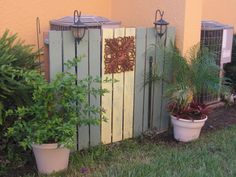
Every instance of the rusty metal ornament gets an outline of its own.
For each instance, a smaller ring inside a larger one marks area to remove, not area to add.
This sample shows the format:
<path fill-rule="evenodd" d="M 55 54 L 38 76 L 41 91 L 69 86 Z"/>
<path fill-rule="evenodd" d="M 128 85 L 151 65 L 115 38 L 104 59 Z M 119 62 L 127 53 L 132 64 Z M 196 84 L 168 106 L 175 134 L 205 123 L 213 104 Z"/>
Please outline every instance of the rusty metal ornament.
<path fill-rule="evenodd" d="M 105 39 L 105 57 L 104 55 L 105 61 L 105 74 L 119 73 L 128 71 L 132 71 L 134 70 L 135 60 L 135 40 L 133 36 L 129 36 L 127 37 L 121 37 L 110 39 Z"/>

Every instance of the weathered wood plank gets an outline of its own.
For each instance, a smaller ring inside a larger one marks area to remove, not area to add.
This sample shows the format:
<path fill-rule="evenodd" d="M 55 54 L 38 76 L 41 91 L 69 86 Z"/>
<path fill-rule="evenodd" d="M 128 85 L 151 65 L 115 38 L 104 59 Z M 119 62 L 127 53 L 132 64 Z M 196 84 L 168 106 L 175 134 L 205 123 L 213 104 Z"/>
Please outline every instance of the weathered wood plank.
<path fill-rule="evenodd" d="M 65 63 L 69 60 L 72 60 L 75 56 L 75 42 L 74 42 L 75 40 L 73 36 L 71 31 L 63 31 L 63 46 L 64 48 L 63 52 L 64 58 L 63 56 L 64 60 L 64 64 Z M 72 67 L 69 71 L 69 72 L 74 73 L 75 73 L 75 69 L 73 68 Z M 64 65 L 64 69 L 67 70 L 67 69 Z"/>
<path fill-rule="evenodd" d="M 84 56 L 81 61 L 78 65 L 78 69 L 77 78 L 79 79 L 83 79 L 87 77 L 88 77 L 89 73 L 88 68 L 89 59 L 88 52 L 88 32 L 87 30 L 84 37 L 82 40 L 78 46 L 77 44 L 77 48 L 78 56 Z M 80 150 L 85 148 L 89 147 L 89 126 L 85 125 L 81 125 L 79 128 L 78 133 L 78 138 L 79 148 Z"/>
<path fill-rule="evenodd" d="M 69 60 L 72 60 L 75 56 L 75 45 L 74 41 L 75 41 L 71 31 L 64 31 L 62 32 L 63 34 L 62 33 L 63 41 L 63 61 L 64 61 L 63 65 L 64 69 L 62 70 L 66 71 L 71 72 L 69 73 L 75 74 L 75 68 L 71 68 L 69 71 L 64 64 Z M 77 136 L 75 140 L 76 144 L 75 149 L 77 149 L 78 138 Z M 75 128 L 76 129 L 77 129 L 76 125 Z"/>
<path fill-rule="evenodd" d="M 102 122 L 101 127 L 101 137 L 102 143 L 109 144 L 107 143 L 111 143 L 111 133 L 112 111 L 112 84 L 110 83 L 103 83 L 102 86 L 103 89 L 106 89 L 110 92 L 102 96 L 102 106 L 105 110 L 106 111 L 105 115 L 107 119 L 106 122 Z M 113 29 L 103 29 L 103 33 L 102 52 L 102 73 L 102 79 L 112 79 L 112 75 L 108 74 L 104 74 L 105 72 L 104 56 L 105 54 L 105 39 L 113 38 Z"/>
<path fill-rule="evenodd" d="M 57 73 L 62 71 L 62 32 L 58 31 L 50 31 L 49 34 L 49 59 L 50 75 L 50 79 L 51 81 L 55 77 Z"/>
<path fill-rule="evenodd" d="M 145 90 L 143 86 L 144 82 L 144 73 L 145 61 L 146 41 L 146 28 L 137 28 L 136 33 L 136 55 L 135 74 L 135 83 L 134 90 L 135 94 L 134 103 L 134 124 L 133 122 L 134 128 L 134 132 L 133 130 L 134 137 L 135 137 L 139 136 L 142 132 L 143 126 L 143 118 L 144 90 Z"/>
<path fill-rule="evenodd" d="M 161 127 L 160 131 L 167 130 L 169 128 L 169 124 L 170 118 L 169 114 L 166 110 L 166 106 L 168 102 L 168 100 L 164 97 L 162 95 L 163 102 L 161 110 L 162 108 L 162 114 Z M 170 27 L 169 29 L 168 27 L 167 35 L 167 39 L 166 46 L 169 47 L 170 47 L 171 44 L 174 44 L 175 40 L 175 29 L 174 27 Z M 168 78 L 171 79 L 171 65 L 167 63 L 165 63 L 164 69 L 165 75 L 168 75 Z M 167 85 L 164 81 L 163 86 L 163 93 L 164 95 L 166 88 L 167 90 Z"/>
<path fill-rule="evenodd" d="M 123 106 L 124 112 L 123 125 L 124 123 L 123 134 L 123 139 L 131 138 L 133 135 L 133 120 L 134 102 L 134 71 L 128 71 L 130 72 L 125 72 L 124 89 L 124 104 Z M 126 28 L 125 35 L 126 36 L 134 36 L 135 38 L 135 28 Z"/>
<path fill-rule="evenodd" d="M 146 82 L 149 74 L 150 69 L 149 65 L 150 57 L 154 58 L 155 54 L 155 50 L 154 50 L 153 46 L 155 43 L 155 32 L 153 28 L 147 28 L 146 46 L 146 50 L 145 67 L 145 74 L 144 72 L 145 78 L 144 83 Z M 149 85 L 147 85 L 145 86 L 144 99 L 144 114 L 143 121 L 144 125 L 143 127 L 143 131 L 147 130 L 149 127 L 148 128 L 148 123 L 149 121 L 151 126 L 153 125 L 152 120 L 153 122 L 152 112 L 152 108 L 150 113 L 149 106 Z"/>
<path fill-rule="evenodd" d="M 152 96 L 153 102 L 153 127 L 157 128 L 159 131 L 161 128 L 162 115 L 163 93 L 163 82 L 161 78 L 160 80 L 156 81 L 156 82 L 153 89 L 153 98 Z M 163 60 L 164 62 L 163 52 L 162 50 L 158 50 L 160 49 L 159 45 L 161 45 L 161 42 L 159 37 L 156 38 L 155 55 L 156 53 L 153 67 L 157 68 L 155 72 L 161 77 L 163 74 Z M 161 38 L 164 39 L 164 37 Z"/>
<path fill-rule="evenodd" d="M 123 81 L 124 73 L 114 73 L 113 76 L 115 80 L 118 80 L 118 82 L 114 83 L 113 90 L 113 125 L 112 140 L 113 142 L 120 141 L 122 140 L 123 114 L 123 89 L 124 83 Z M 125 32 L 124 28 L 116 28 L 118 29 L 114 29 L 114 38 L 120 37 L 124 37 L 124 32 Z"/>
<path fill-rule="evenodd" d="M 101 37 L 100 30 L 98 29 L 90 29 L 89 32 L 89 64 L 90 76 L 95 77 L 93 78 L 100 77 L 101 71 L 100 73 L 100 68 L 101 60 L 100 62 L 101 47 L 100 43 Z M 90 145 L 93 146 L 97 145 L 101 143 L 101 132 L 100 125 L 91 125 L 90 128 Z M 99 106 L 100 106 L 100 96 L 99 96 L 95 98 L 95 97 L 91 95 L 90 98 L 90 105 Z M 91 87 L 99 88 L 102 86 L 99 84 L 92 84 Z"/>

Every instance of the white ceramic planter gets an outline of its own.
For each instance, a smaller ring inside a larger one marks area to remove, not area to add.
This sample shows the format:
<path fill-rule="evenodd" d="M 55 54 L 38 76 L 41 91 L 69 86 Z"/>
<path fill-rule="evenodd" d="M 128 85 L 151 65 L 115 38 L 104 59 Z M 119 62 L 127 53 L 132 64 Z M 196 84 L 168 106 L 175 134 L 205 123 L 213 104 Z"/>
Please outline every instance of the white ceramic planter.
<path fill-rule="evenodd" d="M 70 150 L 66 148 L 58 148 L 58 145 L 56 144 L 50 144 L 34 145 L 36 144 L 32 145 L 32 146 L 36 161 L 38 172 L 42 174 L 49 174 L 55 172 L 61 171 L 67 169 L 68 165 L 69 157 Z"/>
<path fill-rule="evenodd" d="M 174 130 L 174 138 L 179 141 L 184 142 L 188 142 L 193 140 L 198 139 L 199 135 L 200 135 L 201 129 L 204 125 L 206 120 L 207 120 L 207 116 L 205 119 L 199 120 L 193 120 L 195 121 L 183 119 L 178 119 L 174 116 L 171 115 L 171 120 Z"/>

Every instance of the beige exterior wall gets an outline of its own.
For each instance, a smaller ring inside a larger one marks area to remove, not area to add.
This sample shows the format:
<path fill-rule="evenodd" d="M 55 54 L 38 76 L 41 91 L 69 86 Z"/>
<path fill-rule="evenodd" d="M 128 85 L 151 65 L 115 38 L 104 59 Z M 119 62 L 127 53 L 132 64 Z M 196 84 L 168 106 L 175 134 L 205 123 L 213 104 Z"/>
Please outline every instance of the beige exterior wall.
<path fill-rule="evenodd" d="M 81 10 L 85 14 L 90 14 L 103 16 L 110 17 L 110 0 L 0 0 L 0 34 L 6 29 L 10 29 L 14 33 L 18 33 L 20 37 L 26 41 L 27 43 L 36 44 L 36 25 L 35 23 L 36 17 L 39 17 L 41 22 L 41 31 L 48 31 L 49 25 L 49 20 L 59 18 L 65 16 L 73 15 L 73 11 L 76 9 Z M 42 33 L 40 37 L 42 38 Z"/>
<path fill-rule="evenodd" d="M 202 19 L 207 20 L 213 20 L 218 21 L 222 23 L 228 24 L 234 26 L 234 30 L 236 33 L 236 0 L 227 0 L 223 1 L 219 0 L 203 0 L 203 14 Z"/>
<path fill-rule="evenodd" d="M 169 22 L 171 26 L 176 26 L 176 39 L 177 45 L 184 54 L 188 48 L 195 44 L 199 42 L 200 38 L 200 34 L 202 9 L 202 0 L 158 0 L 149 0 L 148 2 L 143 0 L 112 0 L 111 17 L 121 20 L 123 25 L 128 26 L 153 26 L 154 19 L 155 17 L 155 13 L 156 9 L 160 9 L 165 11 L 165 19 Z"/>
<path fill-rule="evenodd" d="M 185 10 L 185 22 L 183 29 L 184 27 L 183 45 L 182 49 L 183 53 L 185 53 L 194 45 L 200 42 L 201 27 L 202 13 L 202 1 L 205 1 L 203 0 L 186 0 L 185 5 L 186 5 Z"/>
<path fill-rule="evenodd" d="M 165 10 L 165 19 L 170 22 L 171 25 L 176 27 L 177 31 L 177 44 L 184 53 L 191 45 L 198 42 L 200 37 L 200 25 L 199 21 L 202 19 L 209 19 L 236 26 L 236 15 L 235 10 L 236 4 L 236 0 L 228 0 L 224 1 L 216 0 L 147 0 L 149 1 L 141 0 L 67 0 L 69 1 L 61 0 L 23 0 L 19 1 L 11 0 L 0 0 L 0 34 L 7 28 L 13 32 L 17 32 L 22 39 L 26 40 L 27 43 L 36 44 L 36 33 L 35 20 L 38 15 L 41 21 L 41 31 L 47 31 L 49 26 L 49 20 L 54 19 L 73 14 L 73 10 L 77 9 L 82 11 L 85 14 L 90 14 L 102 16 L 122 21 L 122 25 L 130 27 L 149 27 L 153 26 L 154 17 L 156 9 L 160 9 Z"/>

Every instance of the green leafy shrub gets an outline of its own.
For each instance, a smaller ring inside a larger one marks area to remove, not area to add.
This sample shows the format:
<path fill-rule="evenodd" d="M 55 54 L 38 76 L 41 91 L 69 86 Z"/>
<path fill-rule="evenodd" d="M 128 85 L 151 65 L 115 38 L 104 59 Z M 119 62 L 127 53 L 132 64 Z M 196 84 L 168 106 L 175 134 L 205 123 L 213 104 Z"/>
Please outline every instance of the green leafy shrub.
<path fill-rule="evenodd" d="M 0 130 L 0 158 L 1 164 L 0 169 L 8 168 L 11 166 L 18 166 L 25 163 L 27 154 L 22 155 L 23 149 L 19 147 L 13 139 L 5 136 L 7 129 L 13 124 L 15 120 L 14 116 L 9 117 L 6 119 L 5 115 L 5 111 L 10 108 L 14 109 L 17 105 L 25 105 L 30 104 L 31 100 L 31 94 L 30 87 L 25 85 L 24 77 L 22 79 L 21 73 L 24 71 L 30 70 L 38 68 L 39 64 L 37 61 L 37 52 L 33 52 L 33 46 L 29 45 L 25 45 L 23 41 L 17 39 L 17 34 L 11 35 L 10 36 L 9 31 L 5 31 L 0 38 Z"/>
<path fill-rule="evenodd" d="M 216 64 L 215 59 L 215 55 L 206 48 L 201 48 L 197 44 L 190 49 L 188 54 L 186 56 L 188 57 L 183 57 L 179 50 L 173 46 L 165 49 L 165 64 L 171 66 L 171 71 L 165 71 L 167 72 L 171 72 L 171 77 L 168 78 L 169 73 L 165 73 L 161 75 L 157 72 L 157 68 L 154 67 L 154 71 L 148 79 L 148 83 L 158 81 L 163 78 L 166 82 L 167 86 L 165 93 L 169 100 L 168 111 L 175 116 L 180 117 L 187 119 L 198 119 L 205 118 L 205 114 L 207 114 L 207 110 L 204 104 L 202 104 L 200 99 L 203 90 L 208 93 L 213 94 L 217 94 L 221 91 L 229 90 L 228 86 L 224 85 L 226 82 L 226 78 L 219 78 L 220 67 Z M 159 47 L 157 53 L 163 53 L 163 48 Z M 157 61 L 157 65 L 160 63 Z"/>
<path fill-rule="evenodd" d="M 104 94 L 106 90 L 100 88 L 101 80 L 97 78 L 88 77 L 82 80 L 78 80 L 76 85 L 76 75 L 69 72 L 77 63 L 78 59 L 75 59 L 67 64 L 68 71 L 57 74 L 56 78 L 49 83 L 44 79 L 42 75 L 34 71 L 27 72 L 22 74 L 26 81 L 27 85 L 32 85 L 33 89 L 33 100 L 31 105 L 17 107 L 16 111 L 12 110 L 8 111 L 8 115 L 16 115 L 18 119 L 13 126 L 8 129 L 8 136 L 15 138 L 23 148 L 30 148 L 32 144 L 56 143 L 68 147 L 72 147 L 75 145 L 76 135 L 76 125 L 89 124 L 99 124 L 101 115 L 103 119 L 103 110 L 101 107 L 90 105 L 88 99 L 88 95 L 96 97 Z M 31 119 L 26 121 L 25 117 L 31 117 Z M 107 80 L 103 82 L 109 81 Z"/>
<path fill-rule="evenodd" d="M 18 39 L 16 34 L 10 35 L 7 29 L 0 38 L 0 130 L 0 150 L 1 168 L 9 166 L 9 164 L 14 165 L 13 163 L 22 163 L 23 158 L 26 155 L 20 156 L 22 150 L 14 141 L 13 139 L 5 136 L 7 129 L 12 126 L 16 118 L 13 116 L 6 118 L 5 115 L 6 110 L 13 109 L 17 106 L 30 104 L 32 99 L 31 88 L 25 84 L 25 80 L 22 76 L 22 72 L 37 69 L 40 65 L 37 61 L 37 56 L 38 52 L 32 50 L 34 49 L 32 45 L 26 45 L 23 41 Z M 20 164 L 14 164 L 18 166 Z"/>
<path fill-rule="evenodd" d="M 31 99 L 28 90 L 29 88 L 25 87 L 24 80 L 20 75 L 23 70 L 30 70 L 35 69 L 40 65 L 37 61 L 37 52 L 33 52 L 33 46 L 29 45 L 25 45 L 23 41 L 17 39 L 17 34 L 9 35 L 9 31 L 6 31 L 0 39 L 0 100 L 1 108 L 6 107 L 6 108 L 27 103 Z"/>

